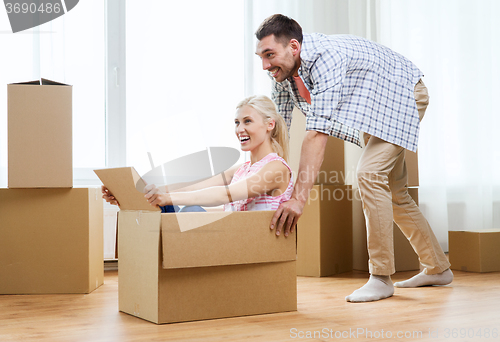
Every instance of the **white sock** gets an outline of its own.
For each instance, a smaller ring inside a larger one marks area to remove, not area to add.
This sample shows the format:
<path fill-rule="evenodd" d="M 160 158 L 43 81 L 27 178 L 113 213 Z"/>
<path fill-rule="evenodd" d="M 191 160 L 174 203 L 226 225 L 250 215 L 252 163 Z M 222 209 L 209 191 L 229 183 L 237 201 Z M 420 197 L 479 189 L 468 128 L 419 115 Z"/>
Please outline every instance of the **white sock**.
<path fill-rule="evenodd" d="M 438 285 L 446 285 L 451 283 L 454 277 L 452 272 L 449 268 L 443 272 L 439 274 L 435 274 L 429 275 L 424 273 L 423 271 L 411 278 L 405 281 L 397 282 L 393 285 L 396 287 L 401 288 L 411 288 L 423 286 Z"/>
<path fill-rule="evenodd" d="M 368 282 L 361 288 L 355 291 L 350 295 L 346 297 L 346 301 L 353 302 L 367 302 L 374 301 L 390 297 L 394 294 L 394 287 L 390 276 L 370 275 Z"/>

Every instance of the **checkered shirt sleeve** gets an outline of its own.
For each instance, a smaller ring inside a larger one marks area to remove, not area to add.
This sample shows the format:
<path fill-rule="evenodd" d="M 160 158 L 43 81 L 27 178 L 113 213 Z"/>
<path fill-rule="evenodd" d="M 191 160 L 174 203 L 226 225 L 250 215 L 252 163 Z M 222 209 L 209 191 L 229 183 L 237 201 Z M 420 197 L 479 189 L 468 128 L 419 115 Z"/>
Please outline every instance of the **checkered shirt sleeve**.
<path fill-rule="evenodd" d="M 273 80 L 272 83 L 272 93 L 271 97 L 277 108 L 278 113 L 283 117 L 286 123 L 289 132 L 291 125 L 292 119 L 292 115 L 294 104 L 292 97 L 288 89 L 287 83 L 281 84 Z"/>

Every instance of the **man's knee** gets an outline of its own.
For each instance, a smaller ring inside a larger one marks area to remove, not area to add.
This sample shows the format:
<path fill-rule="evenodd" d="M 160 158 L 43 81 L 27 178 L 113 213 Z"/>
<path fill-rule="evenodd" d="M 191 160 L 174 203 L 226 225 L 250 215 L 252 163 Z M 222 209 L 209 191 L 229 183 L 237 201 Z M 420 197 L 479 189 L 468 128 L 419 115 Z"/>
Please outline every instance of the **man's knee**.
<path fill-rule="evenodd" d="M 356 173 L 358 185 L 361 190 L 367 189 L 372 187 L 389 186 L 388 176 L 387 172 L 369 170 L 361 168 L 358 168 Z"/>

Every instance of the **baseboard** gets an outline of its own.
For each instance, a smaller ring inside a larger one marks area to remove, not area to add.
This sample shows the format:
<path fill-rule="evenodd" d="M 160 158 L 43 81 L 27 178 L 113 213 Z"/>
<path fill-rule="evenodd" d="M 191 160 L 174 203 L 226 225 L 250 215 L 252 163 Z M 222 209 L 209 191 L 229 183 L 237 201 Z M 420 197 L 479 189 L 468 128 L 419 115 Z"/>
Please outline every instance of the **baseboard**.
<path fill-rule="evenodd" d="M 109 260 L 104 260 L 104 271 L 114 271 L 118 270 L 118 260 L 116 259 L 111 259 Z"/>

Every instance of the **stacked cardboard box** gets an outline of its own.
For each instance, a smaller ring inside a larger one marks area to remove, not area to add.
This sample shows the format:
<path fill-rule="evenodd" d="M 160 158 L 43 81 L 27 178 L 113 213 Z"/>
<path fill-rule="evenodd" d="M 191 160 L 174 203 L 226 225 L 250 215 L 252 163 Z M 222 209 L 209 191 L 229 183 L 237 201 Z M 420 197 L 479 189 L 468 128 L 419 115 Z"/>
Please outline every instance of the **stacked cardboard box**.
<path fill-rule="evenodd" d="M 329 136 L 326 148 L 324 160 L 302 215 L 297 224 L 297 275 L 302 276 L 327 276 L 352 270 L 352 187 L 346 184 L 347 179 L 352 171 L 348 170 L 345 162 L 344 141 Z M 303 114 L 295 108 L 293 115 L 293 119 L 290 131 L 290 164 L 295 180 L 299 177 L 298 172 L 302 142 L 306 133 L 305 126 L 306 122 Z"/>
<path fill-rule="evenodd" d="M 477 272 L 496 272 L 500 271 L 500 229 L 492 229 L 490 230 L 468 231 L 449 231 L 449 258 L 451 265 L 451 269 L 460 271 Z"/>
<path fill-rule="evenodd" d="M 354 269 L 368 271 L 368 256 L 366 240 L 366 226 L 356 181 L 356 167 L 363 150 L 342 140 L 330 137 L 327 143 L 324 161 L 317 178 L 312 193 L 322 193 L 327 189 L 348 194 L 340 200 L 310 199 L 298 224 L 297 243 L 297 263 L 298 275 L 317 276 L 324 276 L 347 271 Z M 419 269 L 418 258 L 413 249 L 398 227 L 394 224 L 394 239 L 396 266 L 398 271 Z M 295 108 L 293 115 L 293 119 L 290 131 L 290 165 L 296 178 L 299 165 L 301 147 L 305 133 L 305 116 Z M 418 202 L 418 179 L 418 158 L 416 153 L 406 151 L 406 161 L 408 173 L 408 186 L 413 188 L 409 194 Z"/>
<path fill-rule="evenodd" d="M 42 84 L 38 81 L 14 84 L 8 84 L 8 188 L 71 188 L 73 183 L 72 164 L 72 87 L 70 86 L 42 79 Z"/>
<path fill-rule="evenodd" d="M 155 323 L 167 323 L 290 311 L 297 310 L 296 283 L 296 238 L 294 233 L 286 237 L 276 237 L 273 231 L 268 228 L 274 211 L 221 212 L 162 214 L 144 200 L 143 194 L 136 190 L 136 184 L 142 180 L 133 168 L 95 170 L 101 180 L 120 201 L 120 210 L 118 218 L 119 282 L 119 310 Z"/>
<path fill-rule="evenodd" d="M 0 294 L 71 293 L 89 293 L 103 283 L 103 222 L 102 200 L 97 188 L 73 188 L 72 161 L 72 86 L 43 79 L 42 80 L 8 85 L 8 189 L 0 189 L 0 287 Z"/>

